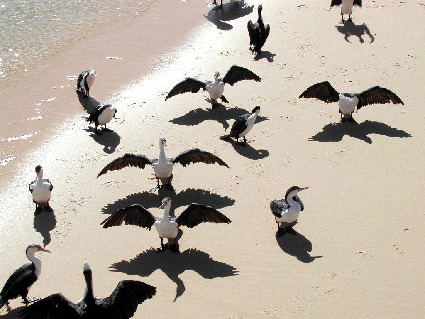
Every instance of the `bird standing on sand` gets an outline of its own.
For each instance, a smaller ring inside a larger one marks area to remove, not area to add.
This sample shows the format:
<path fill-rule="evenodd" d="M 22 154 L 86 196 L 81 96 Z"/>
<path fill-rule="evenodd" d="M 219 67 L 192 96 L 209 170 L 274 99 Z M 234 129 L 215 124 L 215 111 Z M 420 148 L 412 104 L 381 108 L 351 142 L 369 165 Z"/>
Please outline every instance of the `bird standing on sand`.
<path fill-rule="evenodd" d="M 104 130 L 106 130 L 106 124 L 109 123 L 116 114 L 117 110 L 110 104 L 106 105 L 100 106 L 94 109 L 90 114 L 90 115 L 87 120 L 90 123 L 95 123 L 95 133 L 98 134 L 103 134 L 96 129 L 100 125 L 104 125 Z"/>
<path fill-rule="evenodd" d="M 212 101 L 212 107 L 214 108 L 218 106 L 217 101 L 220 98 L 223 102 L 228 103 L 228 101 L 223 94 L 224 92 L 224 87 L 226 83 L 232 86 L 237 82 L 243 80 L 253 80 L 261 83 L 261 78 L 251 71 L 245 68 L 233 65 L 228 71 L 223 79 L 219 78 L 220 74 L 219 72 L 215 72 L 213 81 L 202 82 L 193 78 L 187 78 L 173 87 L 174 88 L 170 91 L 165 99 L 166 100 L 176 95 L 188 92 L 197 93 L 201 88 L 207 91 Z"/>
<path fill-rule="evenodd" d="M 35 301 L 27 297 L 29 289 L 37 280 L 39 278 L 41 270 L 41 262 L 36 256 L 35 258 L 35 253 L 39 251 L 50 252 L 49 250 L 43 248 L 39 245 L 29 245 L 26 250 L 26 254 L 27 258 L 32 262 L 27 264 L 14 271 L 5 284 L 0 294 L 0 309 L 6 304 L 9 311 L 11 310 L 9 303 L 9 300 L 14 299 L 20 296 L 23 298 L 25 304 Z"/>
<path fill-rule="evenodd" d="M 52 208 L 50 207 L 49 202 L 51 197 L 51 193 L 53 189 L 53 186 L 49 179 L 43 179 L 43 169 L 39 164 L 35 169 L 37 175 L 36 179 L 29 184 L 29 191 L 32 193 L 33 201 L 36 205 L 36 209 L 35 213 L 38 214 L 44 210 L 52 212 Z"/>
<path fill-rule="evenodd" d="M 85 263 L 83 268 L 83 272 L 86 283 L 86 288 L 83 298 L 75 304 L 59 293 L 54 294 L 42 299 L 19 312 L 20 317 L 26 319 L 36 319 L 40 318 L 59 319 L 92 319 L 96 318 L 109 319 L 127 319 L 132 317 L 137 309 L 138 305 L 151 298 L 156 294 L 156 288 L 140 281 L 126 280 L 120 281 L 115 289 L 109 297 L 105 298 L 95 297 L 93 290 L 92 272 L 89 265 Z"/>
<path fill-rule="evenodd" d="M 193 203 L 177 217 L 170 216 L 171 198 L 164 198 L 160 207 L 165 210 L 161 219 L 153 215 L 141 205 L 134 205 L 120 209 L 102 222 L 101 224 L 105 228 L 122 225 L 122 223 L 133 225 L 149 229 L 154 225 L 161 240 L 161 248 L 158 249 L 158 252 L 166 251 L 167 247 L 163 242 L 163 238 L 173 239 L 173 244 L 168 248 L 174 252 L 179 252 L 176 240 L 178 233 L 179 226 L 185 226 L 192 228 L 203 222 L 224 223 L 231 224 L 231 220 L 215 209 L 208 206 Z"/>
<path fill-rule="evenodd" d="M 239 116 L 233 124 L 229 135 L 223 136 L 222 139 L 226 139 L 232 137 L 236 139 L 237 144 L 241 145 L 246 146 L 247 143 L 246 136 L 251 130 L 255 123 L 258 115 L 260 111 L 260 106 L 256 106 L 251 112 L 243 115 Z M 243 138 L 243 143 L 239 142 L 239 138 Z"/>
<path fill-rule="evenodd" d="M 284 199 L 280 200 L 273 200 L 270 204 L 270 208 L 273 214 L 278 225 L 278 237 L 282 236 L 287 232 L 292 234 L 296 234 L 292 227 L 295 222 L 296 222 L 300 212 L 304 210 L 304 206 L 302 202 L 299 198 L 297 194 L 303 190 L 308 189 L 308 187 L 303 188 L 296 186 L 291 186 L 287 191 Z M 286 227 L 283 227 L 288 224 L 290 224 Z"/>
<path fill-rule="evenodd" d="M 331 3 L 331 7 L 333 6 L 337 6 L 341 5 L 341 15 L 343 24 L 345 22 L 343 14 L 349 14 L 349 17 L 348 21 L 352 21 L 351 17 L 352 11 L 353 6 L 356 5 L 360 7 L 362 7 L 362 0 L 332 0 Z"/>
<path fill-rule="evenodd" d="M 88 98 L 90 96 L 89 93 L 91 87 L 94 81 L 97 74 L 94 69 L 89 69 L 80 73 L 77 80 L 77 92 L 80 92 L 84 94 L 84 97 Z"/>
<path fill-rule="evenodd" d="M 157 187 L 151 190 L 152 191 L 160 190 L 163 185 L 166 189 L 173 190 L 171 183 L 172 179 L 172 173 L 174 164 L 179 163 L 184 166 L 188 165 L 192 163 L 197 163 L 201 162 L 207 164 L 217 164 L 228 167 L 226 163 L 217 156 L 205 151 L 194 148 L 181 153 L 174 159 L 166 157 L 164 148 L 166 145 L 166 140 L 162 137 L 159 141 L 159 147 L 160 151 L 158 159 L 150 159 L 143 155 L 128 154 L 116 159 L 104 167 L 98 175 L 98 177 L 108 172 L 109 171 L 118 170 L 128 166 L 135 166 L 143 169 L 147 165 L 152 165 L 154 170 L 155 176 L 157 180 Z M 159 184 L 161 180 L 162 186 Z"/>
<path fill-rule="evenodd" d="M 349 121 L 350 122 L 355 122 L 352 116 L 352 114 L 357 107 L 357 110 L 366 105 L 373 104 L 383 104 L 392 102 L 394 104 L 404 104 L 400 98 L 393 92 L 385 88 L 379 86 L 375 86 L 361 93 L 338 93 L 331 85 L 328 81 L 315 84 L 306 89 L 298 98 L 315 98 L 323 101 L 327 103 L 334 102 L 339 102 L 339 111 L 341 115 L 341 122 Z"/>
<path fill-rule="evenodd" d="M 250 40 L 250 51 L 254 54 L 261 55 L 261 49 L 265 43 L 270 32 L 270 25 L 264 25 L 263 19 L 261 14 L 262 10 L 262 5 L 258 5 L 258 18 L 257 23 L 254 24 L 251 20 L 249 20 L 247 26 L 249 34 Z"/>

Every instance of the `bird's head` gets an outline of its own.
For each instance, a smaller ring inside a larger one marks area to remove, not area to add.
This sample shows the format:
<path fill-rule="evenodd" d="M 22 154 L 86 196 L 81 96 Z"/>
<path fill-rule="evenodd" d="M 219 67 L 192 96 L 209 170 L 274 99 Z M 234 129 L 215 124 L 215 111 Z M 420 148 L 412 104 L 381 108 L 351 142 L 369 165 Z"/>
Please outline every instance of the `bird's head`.
<path fill-rule="evenodd" d="M 83 273 L 87 273 L 92 271 L 91 270 L 90 266 L 87 262 L 86 260 L 83 267 Z"/>
<path fill-rule="evenodd" d="M 27 246 L 26 253 L 26 254 L 29 259 L 29 256 L 33 256 L 36 252 L 41 251 L 42 251 L 50 253 L 50 251 L 46 249 L 39 245 L 34 244 Z"/>
<path fill-rule="evenodd" d="M 252 111 L 252 115 L 253 113 L 257 113 L 257 115 L 260 111 L 260 106 L 256 106 Z"/>
<path fill-rule="evenodd" d="M 166 206 L 170 206 L 171 204 L 171 198 L 167 197 L 162 200 L 162 205 L 158 208 L 165 208 Z"/>
<path fill-rule="evenodd" d="M 297 195 L 298 192 L 309 188 L 307 187 L 291 186 L 287 191 L 285 195 L 285 199 L 292 198 L 292 197 Z"/>
<path fill-rule="evenodd" d="M 262 10 L 262 5 L 261 3 L 258 7 L 258 13 L 260 14 Z"/>
<path fill-rule="evenodd" d="M 88 75 L 89 77 L 93 77 L 97 75 L 96 71 L 93 69 L 89 69 L 89 74 Z"/>
<path fill-rule="evenodd" d="M 164 138 L 160 138 L 159 142 L 160 146 L 166 146 L 166 139 Z"/>
<path fill-rule="evenodd" d="M 37 165 L 35 168 L 35 172 L 38 174 L 43 172 L 42 166 L 41 165 Z"/>
<path fill-rule="evenodd" d="M 214 79 L 218 79 L 220 76 L 220 74 L 217 70 L 214 74 Z"/>

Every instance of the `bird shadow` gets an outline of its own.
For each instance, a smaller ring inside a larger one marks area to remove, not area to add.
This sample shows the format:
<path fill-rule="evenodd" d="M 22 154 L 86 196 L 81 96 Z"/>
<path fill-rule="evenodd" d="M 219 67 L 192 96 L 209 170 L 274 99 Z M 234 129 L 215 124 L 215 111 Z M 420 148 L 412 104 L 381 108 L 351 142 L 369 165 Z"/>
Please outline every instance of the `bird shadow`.
<path fill-rule="evenodd" d="M 279 237 L 276 231 L 276 240 L 280 248 L 286 253 L 297 258 L 300 261 L 304 263 L 309 263 L 313 262 L 316 258 L 320 258 L 323 256 L 311 256 L 310 253 L 312 250 L 312 244 L 306 237 L 299 233 L 293 234 L 287 233 Z"/>
<path fill-rule="evenodd" d="M 262 59 L 267 59 L 268 62 L 274 62 L 274 57 L 277 55 L 268 51 L 261 51 L 260 54 L 256 55 L 254 58 L 255 61 L 258 61 Z"/>
<path fill-rule="evenodd" d="M 103 134 L 96 134 L 95 132 L 95 128 L 90 126 L 84 130 L 91 133 L 90 136 L 99 144 L 104 146 L 103 151 L 108 154 L 110 154 L 114 153 L 117 147 L 120 143 L 121 138 L 119 134 L 114 131 L 110 129 L 101 129 L 102 133 Z"/>
<path fill-rule="evenodd" d="M 393 128 L 386 124 L 380 122 L 367 120 L 359 124 L 357 122 L 351 123 L 330 123 L 326 125 L 322 128 L 322 131 L 311 137 L 308 141 L 331 142 L 339 142 L 346 135 L 356 138 L 365 142 L 372 145 L 372 139 L 367 135 L 372 134 L 377 134 L 384 135 L 390 137 L 397 137 L 402 138 L 411 137 L 411 135 L 403 130 Z"/>
<path fill-rule="evenodd" d="M 101 105 L 101 103 L 94 98 L 92 97 L 86 97 L 84 94 L 84 93 L 77 91 L 78 98 L 80 103 L 87 113 L 89 114 L 95 109 Z"/>
<path fill-rule="evenodd" d="M 149 192 L 134 193 L 125 197 L 105 206 L 102 210 L 102 214 L 112 214 L 121 208 L 136 204 L 140 204 L 147 209 L 160 206 L 163 198 L 170 197 L 172 200 L 173 215 L 174 210 L 182 206 L 186 206 L 195 203 L 209 206 L 215 209 L 220 209 L 228 206 L 232 206 L 235 202 L 235 200 L 229 197 L 216 194 L 207 190 L 190 188 L 173 195 L 172 196 L 170 191 L 161 189 L 158 194 Z"/>
<path fill-rule="evenodd" d="M 178 254 L 168 251 L 158 254 L 156 249 L 151 248 L 141 253 L 134 258 L 128 261 L 124 260 L 113 264 L 109 267 L 111 271 L 125 273 L 129 275 L 137 275 L 143 277 L 147 277 L 157 270 L 160 270 L 177 285 L 174 301 L 184 293 L 186 289 L 183 281 L 179 276 L 188 270 L 194 271 L 204 278 L 207 279 L 221 278 L 238 275 L 238 270 L 234 267 L 228 264 L 214 260 L 209 254 L 199 250 L 191 248 L 184 251 Z"/>
<path fill-rule="evenodd" d="M 24 309 L 25 305 L 23 305 L 9 311 L 5 314 L 4 315 L 0 315 L 0 318 L 9 319 L 17 319 L 22 317 L 20 315 L 19 317 L 19 312 Z"/>
<path fill-rule="evenodd" d="M 346 42 L 353 43 L 348 39 L 352 36 L 354 36 L 358 37 L 359 41 L 362 45 L 365 41 L 362 36 L 365 35 L 369 36 L 370 42 L 368 43 L 373 43 L 375 39 L 366 24 L 356 25 L 354 22 L 350 21 L 346 21 L 343 25 L 339 25 L 335 26 L 338 31 L 343 34 L 344 34 L 344 38 Z"/>
<path fill-rule="evenodd" d="M 56 226 L 56 218 L 54 212 L 55 211 L 44 211 L 42 212 L 34 215 L 34 220 L 33 225 L 35 230 L 41 234 L 43 238 L 43 244 L 45 248 L 51 241 L 51 237 L 50 233 Z"/>
<path fill-rule="evenodd" d="M 250 6 L 246 4 L 244 0 L 236 1 L 224 4 L 222 8 L 214 8 L 209 11 L 207 15 L 204 15 L 205 18 L 214 24 L 215 24 L 218 29 L 227 31 L 232 29 L 234 26 L 224 21 L 229 21 L 237 19 L 243 17 L 252 13 L 253 11 L 254 5 Z"/>
<path fill-rule="evenodd" d="M 198 125 L 203 122 L 209 120 L 216 121 L 222 125 L 226 131 L 230 126 L 228 122 L 230 120 L 236 120 L 238 117 L 247 113 L 247 111 L 243 109 L 235 107 L 233 108 L 227 108 L 223 106 L 212 109 L 204 109 L 200 108 L 190 111 L 181 117 L 175 118 L 169 121 L 174 124 L 180 125 L 191 126 Z M 261 122 L 269 118 L 265 117 L 261 117 L 257 117 L 257 122 Z"/>
<path fill-rule="evenodd" d="M 243 156 L 249 159 L 256 160 L 262 159 L 268 157 L 269 155 L 269 151 L 267 150 L 262 149 L 258 150 L 255 149 L 248 143 L 244 145 L 238 144 L 235 140 L 231 138 L 227 135 L 221 137 L 221 140 L 225 141 L 231 144 L 236 152 L 242 156 Z"/>

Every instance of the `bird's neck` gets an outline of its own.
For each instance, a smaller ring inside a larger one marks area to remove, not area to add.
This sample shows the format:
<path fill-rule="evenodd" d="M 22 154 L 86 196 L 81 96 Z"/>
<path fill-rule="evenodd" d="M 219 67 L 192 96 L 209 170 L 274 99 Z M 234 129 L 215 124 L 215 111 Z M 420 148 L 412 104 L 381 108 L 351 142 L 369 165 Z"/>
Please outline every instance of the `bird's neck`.
<path fill-rule="evenodd" d="M 164 145 L 161 143 L 159 147 L 160 149 L 159 158 L 159 162 L 163 162 L 166 161 L 166 157 L 165 152 Z"/>
<path fill-rule="evenodd" d="M 163 218 L 161 219 L 166 220 L 164 219 L 168 220 L 170 215 L 169 212 L 170 214 L 170 205 L 167 205 L 164 207 Z"/>
<path fill-rule="evenodd" d="M 39 172 L 37 175 L 37 181 L 38 183 L 42 183 L 43 177 L 43 172 Z"/>
<path fill-rule="evenodd" d="M 93 286 L 91 273 L 90 275 L 86 275 L 85 273 L 86 287 L 83 299 L 86 302 L 94 301 L 95 299 L 93 291 Z"/>
<path fill-rule="evenodd" d="M 290 193 L 289 193 L 286 200 L 289 205 L 289 206 L 293 207 L 291 206 L 296 206 L 296 207 L 300 206 L 300 203 L 297 201 L 293 199 L 297 194 L 296 192 L 292 192 Z"/>
<path fill-rule="evenodd" d="M 41 272 L 41 260 L 35 256 L 35 252 L 31 252 L 33 251 L 29 252 L 27 256 L 30 261 L 34 264 L 35 269 L 35 273 L 37 277 L 38 278 Z"/>

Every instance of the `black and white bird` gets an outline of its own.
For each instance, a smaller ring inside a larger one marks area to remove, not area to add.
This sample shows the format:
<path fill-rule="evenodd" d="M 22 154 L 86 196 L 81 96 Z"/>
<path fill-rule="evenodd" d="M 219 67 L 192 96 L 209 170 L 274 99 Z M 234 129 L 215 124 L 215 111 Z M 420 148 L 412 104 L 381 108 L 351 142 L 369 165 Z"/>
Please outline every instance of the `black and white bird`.
<path fill-rule="evenodd" d="M 173 243 L 168 248 L 172 251 L 179 252 L 176 240 L 180 226 L 186 226 L 192 228 L 204 222 L 221 223 L 231 223 L 231 220 L 217 210 L 211 207 L 193 203 L 176 218 L 175 216 L 170 214 L 171 204 L 171 198 L 164 198 L 160 207 L 164 209 L 162 218 L 156 217 L 141 205 L 134 205 L 120 209 L 103 221 L 101 224 L 105 228 L 122 225 L 123 221 L 127 225 L 133 225 L 149 229 L 154 225 L 161 240 L 161 246 L 158 250 L 158 252 L 166 251 L 167 247 L 163 242 L 163 238 L 172 239 Z"/>
<path fill-rule="evenodd" d="M 9 278 L 5 284 L 0 294 L 0 309 L 6 304 L 9 311 L 10 309 L 9 300 L 14 299 L 20 296 L 23 298 L 25 304 L 32 302 L 31 298 L 27 297 L 29 289 L 37 280 L 39 278 L 41 270 L 41 261 L 34 254 L 40 251 L 49 252 L 51 251 L 43 248 L 39 245 L 29 245 L 26 250 L 26 256 L 32 262 L 22 266 L 13 273 Z"/>
<path fill-rule="evenodd" d="M 89 265 L 85 263 L 83 268 L 83 272 L 86 283 L 86 288 L 83 298 L 75 304 L 70 301 L 60 293 L 53 294 L 36 302 L 20 311 L 19 316 L 26 319 L 39 319 L 43 318 L 56 319 L 92 319 L 96 318 L 109 319 L 127 319 L 132 317 L 137 309 L 138 305 L 151 298 L 156 294 L 156 288 L 140 281 L 126 280 L 120 281 L 115 289 L 109 297 L 105 298 L 95 297 L 93 290 L 92 272 Z"/>
<path fill-rule="evenodd" d="M 89 97 L 90 96 L 89 92 L 97 74 L 95 70 L 91 69 L 87 69 L 87 70 L 81 72 L 78 77 L 77 82 L 77 92 L 79 92 L 83 93 L 85 97 Z"/>
<path fill-rule="evenodd" d="M 261 49 L 264 45 L 270 32 L 270 25 L 264 25 L 263 19 L 261 14 L 262 10 L 262 5 L 258 5 L 258 19 L 255 24 L 249 19 L 247 26 L 249 34 L 250 40 L 250 51 L 255 54 L 260 55 Z"/>
<path fill-rule="evenodd" d="M 98 175 L 98 177 L 108 172 L 108 171 L 119 170 L 125 167 L 132 166 L 144 169 L 146 165 L 152 165 L 154 170 L 155 176 L 157 180 L 157 187 L 151 190 L 153 191 L 158 190 L 163 186 L 167 189 L 173 190 L 171 183 L 173 175 L 173 166 L 178 163 L 184 166 L 184 167 L 192 163 L 218 164 L 222 166 L 229 167 L 226 163 L 217 156 L 205 151 L 196 148 L 185 151 L 181 153 L 174 159 L 166 157 L 165 152 L 166 140 L 162 137 L 159 141 L 159 148 L 160 150 L 158 159 L 150 159 L 144 155 L 126 154 L 123 156 L 116 159 L 104 167 Z M 161 180 L 162 186 L 159 184 Z"/>
<path fill-rule="evenodd" d="M 360 93 L 338 93 L 331 85 L 328 81 L 315 84 L 306 89 L 298 98 L 315 98 L 323 101 L 327 103 L 334 102 L 339 102 L 339 111 L 341 115 L 341 122 L 349 121 L 354 122 L 352 114 L 356 108 L 357 110 L 366 105 L 373 104 L 383 104 L 392 102 L 394 104 L 404 104 L 400 98 L 394 93 L 388 89 L 377 86 L 371 88 Z"/>
<path fill-rule="evenodd" d="M 260 111 L 260 106 L 256 106 L 250 113 L 245 114 L 238 117 L 233 124 L 229 135 L 223 136 L 222 139 L 226 139 L 230 137 L 235 138 L 237 143 L 241 145 L 246 146 L 247 141 L 245 136 L 250 132 L 254 125 L 256 121 L 258 115 Z M 243 143 L 239 142 L 239 138 L 243 138 Z"/>
<path fill-rule="evenodd" d="M 35 169 L 37 175 L 36 179 L 29 184 L 29 191 L 32 193 L 33 201 L 36 205 L 36 214 L 40 213 L 44 210 L 52 212 L 52 208 L 50 207 L 49 202 L 51 197 L 51 193 L 53 189 L 53 186 L 49 179 L 43 179 L 43 169 L 39 164 Z"/>
<path fill-rule="evenodd" d="M 211 99 L 213 103 L 213 108 L 217 106 L 217 99 L 221 99 L 223 102 L 228 103 L 228 101 L 223 94 L 224 90 L 225 84 L 229 84 L 232 86 L 237 82 L 243 80 L 253 80 L 257 82 L 261 82 L 261 78 L 257 75 L 251 71 L 245 68 L 239 66 L 233 65 L 226 74 L 222 80 L 219 72 L 215 72 L 213 81 L 202 82 L 196 79 L 192 78 L 187 78 L 173 87 L 173 88 L 168 94 L 165 99 L 166 100 L 176 95 L 188 92 L 197 93 L 201 89 L 208 92 Z"/>
<path fill-rule="evenodd" d="M 96 129 L 100 125 L 104 125 L 104 129 L 106 130 L 106 124 L 110 122 L 117 112 L 116 108 L 111 105 L 112 104 L 108 104 L 106 105 L 100 106 L 96 108 L 91 112 L 89 118 L 88 116 L 87 121 L 90 123 L 95 123 L 95 133 L 98 134 L 103 134 Z"/>
<path fill-rule="evenodd" d="M 291 186 L 287 191 L 284 199 L 271 201 L 270 208 L 273 214 L 278 225 L 278 237 L 283 236 L 286 232 L 296 234 L 292 227 L 297 220 L 300 212 L 304 210 L 304 206 L 302 202 L 298 196 L 298 192 L 309 188 L 307 187 L 302 188 L 297 186 Z"/>
<path fill-rule="evenodd" d="M 344 14 L 348 14 L 350 16 L 349 17 L 348 21 L 352 21 L 351 18 L 352 10 L 354 5 L 361 7 L 362 7 L 362 0 L 332 0 L 330 7 L 342 5 L 341 6 L 341 15 L 343 24 L 345 22 L 344 18 Z"/>

